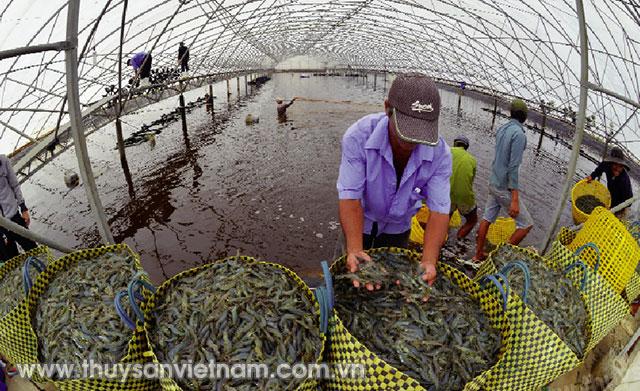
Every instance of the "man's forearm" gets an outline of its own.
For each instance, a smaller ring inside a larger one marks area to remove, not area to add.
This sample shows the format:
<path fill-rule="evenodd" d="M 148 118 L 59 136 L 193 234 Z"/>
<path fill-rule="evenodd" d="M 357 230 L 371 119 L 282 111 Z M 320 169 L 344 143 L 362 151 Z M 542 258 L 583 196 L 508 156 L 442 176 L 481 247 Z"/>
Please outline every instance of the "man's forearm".
<path fill-rule="evenodd" d="M 339 207 L 340 221 L 346 239 L 347 251 L 348 253 L 357 252 L 363 250 L 363 244 L 362 239 L 364 228 L 364 212 L 360 200 L 339 200 Z"/>
<path fill-rule="evenodd" d="M 432 212 L 429 217 L 425 231 L 423 252 L 422 261 L 434 264 L 436 264 L 439 257 L 440 250 L 445 240 L 448 228 L 449 216 L 450 215 Z"/>
<path fill-rule="evenodd" d="M 512 189 L 511 192 L 511 201 L 517 203 L 519 202 L 519 191 L 516 189 Z"/>

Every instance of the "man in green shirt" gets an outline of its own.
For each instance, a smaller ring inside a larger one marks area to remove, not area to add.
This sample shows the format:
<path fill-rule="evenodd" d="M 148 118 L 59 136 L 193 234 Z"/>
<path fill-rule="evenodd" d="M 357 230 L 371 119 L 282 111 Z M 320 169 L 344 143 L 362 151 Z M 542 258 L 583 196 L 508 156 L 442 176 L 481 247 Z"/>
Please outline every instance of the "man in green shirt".
<path fill-rule="evenodd" d="M 476 203 L 473 188 L 473 183 L 475 178 L 477 163 L 475 157 L 468 152 L 469 144 L 469 139 L 465 136 L 459 136 L 454 139 L 454 144 L 451 149 L 452 159 L 452 174 L 450 180 L 451 216 L 457 210 L 465 218 L 465 222 L 460 228 L 457 233 L 457 239 L 465 238 L 469 234 L 476 224 L 478 220 Z"/>

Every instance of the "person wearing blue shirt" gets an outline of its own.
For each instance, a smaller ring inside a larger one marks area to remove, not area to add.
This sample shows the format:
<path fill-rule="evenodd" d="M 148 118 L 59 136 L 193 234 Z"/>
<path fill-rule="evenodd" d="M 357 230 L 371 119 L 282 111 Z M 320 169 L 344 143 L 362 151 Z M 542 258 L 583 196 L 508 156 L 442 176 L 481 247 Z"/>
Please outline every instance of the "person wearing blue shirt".
<path fill-rule="evenodd" d="M 492 172 L 490 180 L 488 197 L 482 220 L 478 229 L 476 254 L 473 261 L 483 261 L 487 255 L 484 251 L 484 247 L 489 226 L 495 222 L 501 209 L 505 209 L 516 222 L 516 230 L 509 240 L 510 244 L 517 245 L 524 239 L 533 227 L 533 221 L 529 212 L 520 198 L 520 189 L 518 181 L 519 168 L 527 142 L 525 132 L 522 124 L 526 121 L 528 110 L 526 103 L 520 99 L 515 99 L 511 105 L 511 120 L 497 130 L 496 137 L 495 157 L 492 166 Z"/>

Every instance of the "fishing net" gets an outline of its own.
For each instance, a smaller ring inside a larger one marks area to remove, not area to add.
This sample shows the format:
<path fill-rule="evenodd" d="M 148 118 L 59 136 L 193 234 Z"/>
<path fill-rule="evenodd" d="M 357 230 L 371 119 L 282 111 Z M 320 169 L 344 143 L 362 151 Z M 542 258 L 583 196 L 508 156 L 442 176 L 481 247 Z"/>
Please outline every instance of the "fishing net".
<path fill-rule="evenodd" d="M 571 192 L 572 206 L 572 215 L 575 223 L 578 224 L 586 222 L 592 212 L 586 213 L 588 210 L 583 211 L 578 207 L 581 206 L 584 210 L 586 205 L 579 205 L 583 203 L 577 201 L 585 196 L 591 196 L 598 200 L 608 209 L 611 204 L 611 197 L 607 188 L 597 180 L 593 180 L 589 183 L 585 180 L 581 180 L 574 185 Z"/>
<path fill-rule="evenodd" d="M 357 391 L 372 390 L 426 390 L 417 380 L 386 362 L 368 348 L 347 329 L 340 318 L 338 311 L 334 311 L 334 316 L 330 319 L 329 332 L 330 339 L 328 359 L 329 363 L 335 366 L 347 364 L 359 364 L 363 366 L 365 373 L 358 377 L 332 376 L 326 385 L 326 389 L 331 390 Z M 501 305 L 496 296 L 480 289 L 478 285 L 462 273 L 446 264 L 438 263 L 439 278 L 445 279 L 461 289 L 477 302 L 478 308 L 489 321 L 491 327 L 500 331 L 503 345 L 495 358 L 498 363 L 493 367 L 498 366 L 510 336 L 508 324 L 502 314 Z M 420 259 L 419 255 L 404 249 L 390 248 L 370 250 L 369 255 L 384 254 L 393 254 L 402 255 L 417 265 Z M 478 376 L 466 385 L 464 389 L 478 390 L 484 387 L 487 381 L 491 382 L 490 372 L 493 368 Z M 335 261 L 331 268 L 333 276 L 337 274 L 339 270 L 343 270 L 345 262 L 345 256 Z M 416 371 L 425 369 L 415 367 Z"/>
<path fill-rule="evenodd" d="M 28 290 L 32 284 L 41 268 L 52 261 L 53 257 L 49 249 L 45 246 L 41 246 L 19 255 L 1 264 L 0 269 L 0 297 L 2 301 L 0 303 L 0 319 L 5 316 L 25 299 L 27 295 L 26 290 Z M 0 335 L 2 334 L 2 330 L 0 330 Z"/>
<path fill-rule="evenodd" d="M 617 293 L 622 293 L 633 275 L 640 259 L 640 247 L 623 223 L 608 210 L 599 206 L 593 212 L 582 228 L 576 234 L 574 239 L 566 246 L 572 253 L 587 243 L 593 243 L 599 249 L 600 255 L 592 248 L 588 248 L 579 256 L 591 269 L 595 269 L 596 261 L 600 261 L 598 273 L 605 278 Z"/>
<path fill-rule="evenodd" d="M 586 349 L 589 353 L 604 337 L 610 333 L 629 311 L 628 303 L 617 293 L 606 280 L 590 267 L 582 269 L 575 268 L 567 275 L 577 288 L 583 288 L 582 292 L 590 319 L 590 338 Z M 582 249 L 578 252 L 571 252 L 565 245 L 571 242 L 575 236 L 574 232 L 562 227 L 558 239 L 552 243 L 552 247 L 545 256 L 548 263 L 557 269 L 563 270 L 581 260 Z M 599 250 L 594 249 L 597 253 Z"/>
<path fill-rule="evenodd" d="M 164 282 L 150 298 L 147 302 L 142 303 L 142 308 L 144 315 L 144 323 L 137 322 L 144 327 L 137 328 L 131 344 L 136 345 L 145 345 L 145 350 L 153 351 L 151 358 L 154 363 L 160 363 L 158 348 L 153 343 L 156 339 L 153 334 L 157 332 L 158 328 L 155 317 L 159 316 L 158 311 L 164 300 L 184 280 L 201 275 L 228 262 L 238 262 L 253 267 L 265 267 L 272 270 L 274 274 L 281 272 L 294 284 L 297 290 L 313 303 L 313 312 L 303 318 L 312 319 L 315 323 L 320 317 L 320 307 L 309 287 L 292 271 L 281 265 L 273 263 L 259 262 L 249 257 L 231 257 L 222 260 L 185 271 Z M 163 372 L 163 376 L 160 382 L 164 391 L 179 391 L 185 389 L 188 385 L 182 388 L 177 381 L 171 378 L 169 373 Z M 319 339 L 311 342 L 317 347 L 314 358 L 306 364 L 318 363 L 322 360 L 324 349 L 325 335 L 318 330 Z M 221 284 L 226 282 L 238 287 L 243 282 L 230 275 L 221 274 L 218 279 L 205 281 L 210 284 Z M 317 391 L 318 383 L 314 377 L 302 381 L 294 390 L 301 391 Z M 256 331 L 262 326 L 256 325 L 247 335 Z M 251 306 L 252 302 L 248 302 L 246 306 Z M 198 294 L 194 287 L 194 295 Z M 233 339 L 233 335 L 229 335 L 229 339 Z M 227 389 L 226 385 L 219 389 Z M 267 388 L 275 390 L 280 388 Z M 221 345 L 226 342 L 220 341 Z M 231 313 L 228 319 L 232 318 Z"/>
<path fill-rule="evenodd" d="M 40 364 L 38 340 L 33 327 L 33 319 L 41 297 L 47 290 L 52 281 L 63 276 L 67 270 L 71 269 L 80 261 L 94 259 L 110 253 L 125 255 L 132 258 L 136 270 L 142 270 L 138 256 L 131 251 L 129 247 L 123 244 L 84 250 L 69 254 L 49 264 L 47 268 L 39 275 L 26 300 L 0 321 L 0 349 L 7 361 L 13 364 Z M 90 378 L 50 381 L 39 374 L 34 372 L 33 380 L 37 382 L 52 382 L 58 390 L 80 391 L 111 390 L 133 391 L 158 390 L 158 382 L 130 377 L 126 379 Z M 142 344 L 137 341 L 131 341 L 128 346 L 126 356 L 122 358 L 121 363 L 146 363 L 146 344 Z M 105 283 L 96 280 L 96 284 Z"/>

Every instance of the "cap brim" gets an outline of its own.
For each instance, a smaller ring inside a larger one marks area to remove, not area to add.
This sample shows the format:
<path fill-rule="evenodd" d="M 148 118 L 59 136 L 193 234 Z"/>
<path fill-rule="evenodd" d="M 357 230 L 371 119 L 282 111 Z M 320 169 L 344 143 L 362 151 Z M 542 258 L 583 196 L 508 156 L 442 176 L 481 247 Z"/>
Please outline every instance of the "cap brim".
<path fill-rule="evenodd" d="M 606 162 L 615 163 L 622 165 L 628 170 L 630 170 L 629 166 L 628 165 L 624 160 L 616 158 L 610 157 L 607 158 L 603 160 Z"/>
<path fill-rule="evenodd" d="M 438 131 L 438 120 L 431 121 L 415 118 L 401 113 L 394 109 L 393 119 L 395 122 L 396 131 L 400 139 L 409 143 L 424 144 L 433 146 L 437 145 L 439 140 Z"/>

